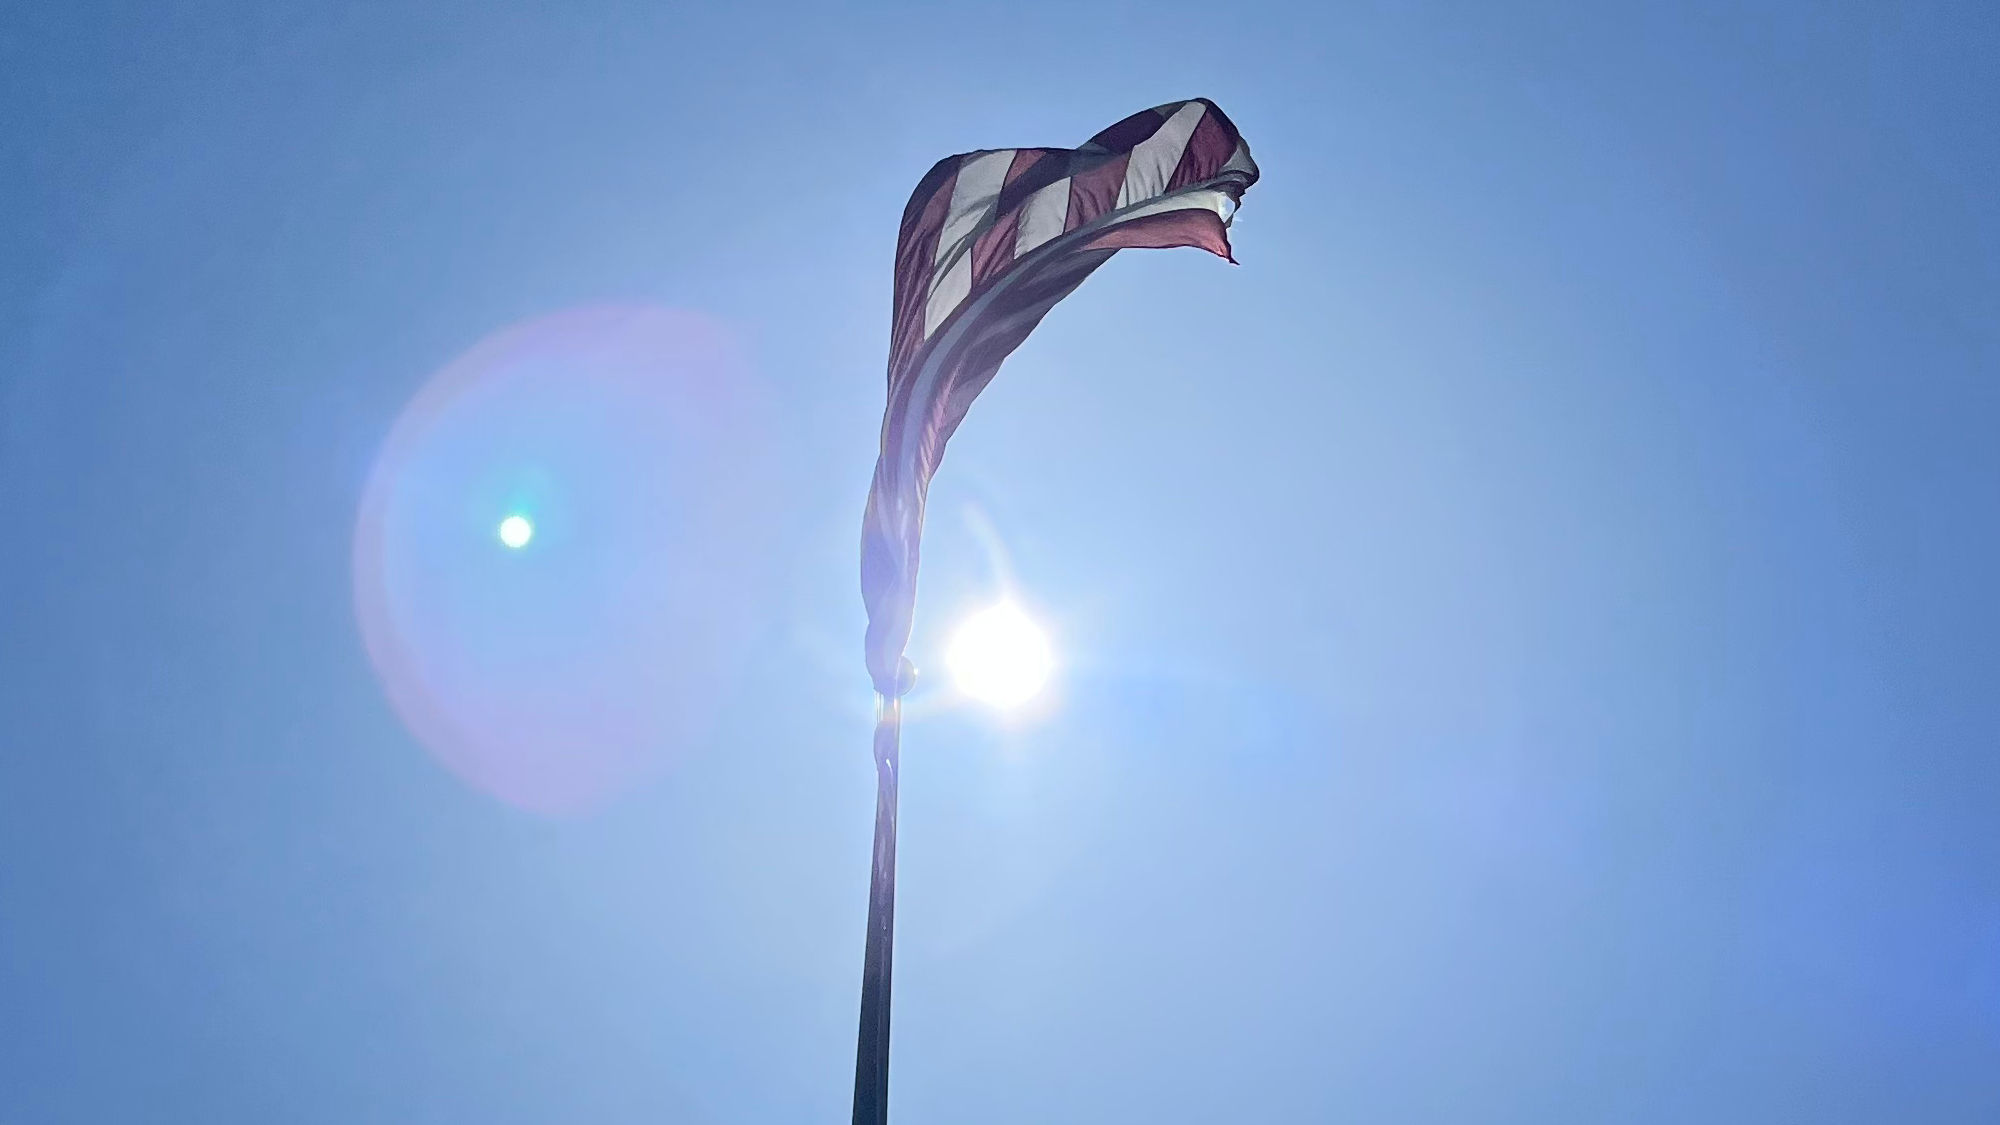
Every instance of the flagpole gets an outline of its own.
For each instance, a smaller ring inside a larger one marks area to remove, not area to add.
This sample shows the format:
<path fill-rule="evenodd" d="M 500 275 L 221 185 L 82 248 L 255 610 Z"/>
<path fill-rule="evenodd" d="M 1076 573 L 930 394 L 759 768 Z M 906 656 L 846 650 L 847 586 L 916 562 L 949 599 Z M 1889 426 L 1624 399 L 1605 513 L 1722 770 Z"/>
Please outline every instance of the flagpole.
<path fill-rule="evenodd" d="M 899 763 L 900 699 L 884 695 L 878 697 L 878 720 L 874 740 L 878 787 L 854 1092 L 853 1125 L 886 1125 L 889 1061 Z"/>

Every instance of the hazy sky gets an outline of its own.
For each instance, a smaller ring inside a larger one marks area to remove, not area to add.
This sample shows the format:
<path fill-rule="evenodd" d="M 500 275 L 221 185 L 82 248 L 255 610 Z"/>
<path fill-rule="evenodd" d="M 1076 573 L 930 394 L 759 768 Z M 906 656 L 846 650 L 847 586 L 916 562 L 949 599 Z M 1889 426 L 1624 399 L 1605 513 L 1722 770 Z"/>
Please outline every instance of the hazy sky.
<path fill-rule="evenodd" d="M 13 3 L 0 22 L 0 1120 L 12 1123 L 837 1123 L 848 1115 L 873 789 L 857 575 L 859 517 L 879 424 L 895 218 L 933 160 L 967 148 L 1074 143 L 1141 107 L 1205 95 L 1229 111 L 1264 168 L 1234 231 L 1239 268 L 1195 251 L 1122 253 L 1054 313 L 976 405 L 933 490 L 905 769 L 892 1109 L 899 1123 L 1968 1123 L 2000 1120 L 2000 385 L 2000 11 L 1990 4 L 1712 5 L 1030 3 L 1004 5 Z M 951 624 L 1007 587 L 1050 628 L 1062 668 L 1040 714 L 1005 717 L 955 703 L 938 670 Z M 531 547 L 509 553 L 494 528 L 518 508 L 539 520 Z M 404 663 L 369 656 L 386 620 Z M 427 411 L 455 371 L 476 388 Z"/>

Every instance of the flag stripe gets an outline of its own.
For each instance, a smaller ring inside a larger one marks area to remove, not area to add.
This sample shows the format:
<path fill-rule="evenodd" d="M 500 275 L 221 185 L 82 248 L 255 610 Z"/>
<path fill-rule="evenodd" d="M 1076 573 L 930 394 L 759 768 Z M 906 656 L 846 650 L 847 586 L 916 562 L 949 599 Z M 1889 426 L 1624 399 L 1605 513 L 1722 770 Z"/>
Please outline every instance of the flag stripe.
<path fill-rule="evenodd" d="M 935 200 L 941 192 L 948 202 L 952 179 L 955 177 L 960 157 L 950 157 L 940 161 L 932 167 L 914 190 L 903 217 L 900 237 L 907 237 L 921 215 Z"/>
<path fill-rule="evenodd" d="M 1017 230 L 1023 214 L 1020 208 L 1004 213 L 974 241 L 971 254 L 972 266 L 972 286 L 978 287 L 991 281 L 1013 265 L 1017 254 Z"/>
<path fill-rule="evenodd" d="M 1197 125 L 1205 117 L 1205 108 L 1201 102 L 1188 102 L 1177 110 L 1148 138 L 1133 148 L 1128 161 L 1128 167 L 1117 201 L 1117 206 L 1121 207 L 1156 196 L 1164 190 L 1179 164 Z"/>
<path fill-rule="evenodd" d="M 1094 220 L 1116 208 L 1118 196 L 1123 186 L 1129 154 L 1119 153 L 1071 176 L 1071 196 L 1066 229 L 1075 229 Z"/>
<path fill-rule="evenodd" d="M 1016 182 L 1022 175 L 1031 169 L 1047 155 L 1050 150 L 1044 149 L 1027 148 L 1015 150 L 1015 157 L 1010 163 L 1002 184 L 1002 190 Z M 1004 205 L 998 209 L 1006 210 Z"/>
<path fill-rule="evenodd" d="M 948 212 L 934 252 L 930 292 L 926 300 L 923 333 L 927 338 L 970 291 L 972 282 L 971 241 L 992 217 L 1005 178 L 1015 161 L 1015 150 L 994 150 L 969 155 L 962 162 L 955 182 Z"/>
<path fill-rule="evenodd" d="M 1165 186 L 1166 191 L 1175 191 L 1216 175 L 1233 152 L 1237 140 L 1219 121 L 1215 113 L 1204 113 L 1190 137 L 1179 162 Z"/>
<path fill-rule="evenodd" d="M 937 242 L 955 184 L 956 161 L 943 161 L 933 171 L 933 176 L 944 170 L 920 210 L 914 198 L 906 216 L 896 262 L 896 295 L 892 325 L 891 380 L 893 387 L 893 373 L 907 363 L 924 336 L 924 313 L 928 296 L 928 286 L 919 287 L 914 279 L 928 276 L 934 260 Z"/>
<path fill-rule="evenodd" d="M 1239 173 L 1247 175 L 1254 181 L 1258 174 L 1258 169 L 1251 157 L 1247 146 L 1239 141 L 1230 159 L 1224 166 L 1220 173 Z"/>
<path fill-rule="evenodd" d="M 1066 176 L 1045 187 L 1030 197 L 1021 212 L 1015 251 L 1017 257 L 1025 255 L 1062 233 L 1067 227 L 1071 195 L 1071 184 Z"/>
<path fill-rule="evenodd" d="M 952 254 L 941 278 L 935 283 L 925 309 L 924 336 L 929 337 L 971 291 L 972 265 L 970 254 L 960 249 Z"/>
<path fill-rule="evenodd" d="M 996 204 L 997 212 L 1004 214 L 1017 208 L 1031 196 L 1055 182 L 1069 176 L 1072 150 L 1044 149 L 1021 150 L 1037 154 L 1036 162 L 1011 175 Z"/>
<path fill-rule="evenodd" d="M 1208 250 L 1233 262 L 1223 221 L 1212 209 L 1197 206 L 1163 211 L 1121 223 L 1091 238 L 1087 244 L 1090 249 L 1126 249 L 1192 246 Z"/>
<path fill-rule="evenodd" d="M 1097 134 L 1082 148 L 1086 151 L 1092 149 L 1110 152 L 1126 152 L 1148 139 L 1166 121 L 1168 114 L 1174 107 L 1154 107 L 1131 115 Z"/>
<path fill-rule="evenodd" d="M 934 261 L 941 274 L 948 266 L 947 257 L 955 251 L 964 238 L 989 217 L 1014 155 L 1013 149 L 973 153 L 963 159 L 954 186 L 948 214 L 941 232 Z"/>

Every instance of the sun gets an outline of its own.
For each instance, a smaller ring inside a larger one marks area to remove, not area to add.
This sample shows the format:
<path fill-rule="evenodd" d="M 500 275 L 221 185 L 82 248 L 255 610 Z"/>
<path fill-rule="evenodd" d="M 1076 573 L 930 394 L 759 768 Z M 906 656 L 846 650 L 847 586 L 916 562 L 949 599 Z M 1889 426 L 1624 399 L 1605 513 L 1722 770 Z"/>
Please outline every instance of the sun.
<path fill-rule="evenodd" d="M 534 535 L 534 527 L 530 520 L 523 516 L 517 514 L 508 516 L 501 521 L 498 528 L 498 535 L 502 543 L 509 548 L 517 550 L 526 546 Z"/>
<path fill-rule="evenodd" d="M 1054 669 L 1054 659 L 1048 639 L 1043 630 L 1012 602 L 1002 602 L 973 615 L 960 625 L 947 650 L 946 663 L 962 693 L 998 708 L 1016 707 L 1034 698 L 1045 687 Z"/>

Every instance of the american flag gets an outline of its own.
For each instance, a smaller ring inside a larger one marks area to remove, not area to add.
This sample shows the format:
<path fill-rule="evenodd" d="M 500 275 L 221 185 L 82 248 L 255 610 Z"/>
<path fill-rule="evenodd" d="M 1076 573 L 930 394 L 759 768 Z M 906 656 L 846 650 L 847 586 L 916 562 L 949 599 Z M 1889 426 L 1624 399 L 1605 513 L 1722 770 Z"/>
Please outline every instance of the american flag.
<path fill-rule="evenodd" d="M 982 150 L 944 158 L 923 177 L 904 211 L 897 248 L 887 406 L 863 530 L 862 586 L 869 619 L 866 645 L 869 671 L 878 691 L 892 700 L 909 687 L 903 656 L 912 625 L 922 523 L 927 489 L 949 439 L 974 399 L 1049 310 L 1119 249 L 1195 246 L 1234 262 L 1226 231 L 1242 195 L 1259 177 L 1247 145 L 1221 109 L 1204 98 L 1142 110 L 1112 125 L 1076 149 L 1036 148 Z"/>

